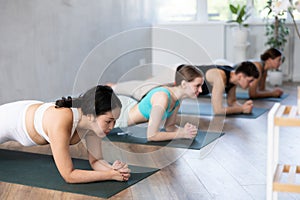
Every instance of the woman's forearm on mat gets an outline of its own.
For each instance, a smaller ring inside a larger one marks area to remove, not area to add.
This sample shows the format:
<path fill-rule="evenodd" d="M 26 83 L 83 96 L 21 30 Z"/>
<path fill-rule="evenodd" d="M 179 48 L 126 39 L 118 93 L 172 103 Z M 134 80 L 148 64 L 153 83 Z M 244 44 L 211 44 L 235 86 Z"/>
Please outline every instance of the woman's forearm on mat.
<path fill-rule="evenodd" d="M 107 161 L 103 160 L 96 160 L 92 162 L 91 165 L 94 170 L 99 171 L 105 171 L 113 169 L 112 166 L 113 165 L 110 165 Z"/>
<path fill-rule="evenodd" d="M 170 140 L 174 139 L 183 138 L 182 134 L 179 134 L 181 133 L 177 131 L 174 131 L 170 132 L 157 132 L 153 134 L 148 134 L 147 137 L 148 141 L 163 141 Z"/>
<path fill-rule="evenodd" d="M 114 179 L 114 175 L 119 172 L 117 172 L 114 170 L 113 169 L 104 171 L 83 170 L 79 169 L 74 169 L 74 170 L 69 173 L 70 174 L 63 176 L 64 180 L 68 183 L 83 183 L 108 180 L 112 180 Z"/>

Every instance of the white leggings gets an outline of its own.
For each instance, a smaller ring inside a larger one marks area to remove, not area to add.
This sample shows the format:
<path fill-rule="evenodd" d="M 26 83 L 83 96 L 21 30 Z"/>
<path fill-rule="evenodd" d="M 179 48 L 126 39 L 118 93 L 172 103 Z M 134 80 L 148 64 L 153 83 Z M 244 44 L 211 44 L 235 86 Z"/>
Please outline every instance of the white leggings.
<path fill-rule="evenodd" d="M 122 107 L 120 116 L 116 122 L 115 127 L 127 127 L 128 125 L 128 114 L 130 110 L 133 106 L 137 104 L 137 101 L 130 97 L 121 95 L 118 95 L 119 98 L 122 104 Z"/>
<path fill-rule="evenodd" d="M 8 103 L 0 106 L 0 143 L 3 143 L 9 141 L 16 141 L 20 143 L 25 146 L 32 146 L 37 145 L 36 143 L 32 141 L 32 140 L 28 134 L 27 129 L 26 131 L 25 117 L 27 109 L 30 105 L 38 103 L 42 103 L 39 101 L 35 101 L 29 100 L 31 101 L 19 101 L 11 103 Z"/>
<path fill-rule="evenodd" d="M 173 76 L 169 76 L 161 75 L 162 76 L 158 76 L 152 77 L 146 80 L 134 80 L 123 82 L 119 82 L 115 85 L 112 87 L 115 93 L 118 94 L 129 96 L 137 100 L 140 100 L 147 92 L 156 87 L 167 83 L 171 83 L 175 81 Z"/>

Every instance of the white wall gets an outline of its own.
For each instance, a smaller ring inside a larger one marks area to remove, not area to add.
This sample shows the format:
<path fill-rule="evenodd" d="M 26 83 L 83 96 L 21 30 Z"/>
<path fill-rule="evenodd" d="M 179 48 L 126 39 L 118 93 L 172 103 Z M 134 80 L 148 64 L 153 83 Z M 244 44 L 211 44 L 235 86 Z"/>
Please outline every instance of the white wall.
<path fill-rule="evenodd" d="M 216 59 L 223 58 L 231 59 L 232 52 L 228 36 L 229 24 L 215 23 L 192 23 L 155 25 L 152 31 L 146 29 L 139 31 L 134 31 L 130 38 L 126 38 L 122 40 L 110 40 L 110 44 L 106 48 L 95 50 L 91 56 L 90 52 L 100 43 L 111 39 L 115 34 L 141 27 L 152 27 L 153 4 L 151 0 L 88 0 L 4 0 L 0 0 L 0 7 L 0 71 L 0 103 L 22 99 L 30 99 L 53 100 L 61 96 L 76 94 L 86 88 L 97 83 L 115 82 L 119 80 L 138 79 L 145 79 L 151 75 L 151 67 L 146 63 L 150 63 L 156 66 L 154 73 L 160 73 L 162 68 L 174 68 L 176 64 L 189 62 L 197 64 L 204 64 L 209 63 Z M 251 32 L 249 40 L 252 44 L 248 50 L 248 58 L 258 57 L 263 48 L 263 26 L 257 25 L 254 29 L 250 25 Z M 297 53 L 300 49 L 300 40 L 295 37 L 290 44 L 288 52 L 290 66 L 295 66 L 291 71 L 293 80 L 300 81 L 300 70 L 298 66 L 300 59 Z M 109 63 L 100 62 L 102 58 L 111 59 Z M 125 52 L 121 50 L 126 46 L 132 49 Z M 88 66 L 83 70 L 79 66 Z M 89 54 L 91 59 L 85 60 Z M 76 91 L 74 91 L 74 82 L 76 85 Z"/>
<path fill-rule="evenodd" d="M 296 35 L 298 34 L 294 33 L 295 38 L 294 41 L 294 53 L 295 51 L 293 61 L 293 67 L 292 71 L 293 77 L 292 77 L 294 81 L 296 81 L 300 82 L 300 58 L 299 54 L 300 50 L 300 38 Z M 298 22 L 298 27 L 300 28 L 299 24 Z"/>
<path fill-rule="evenodd" d="M 172 23 L 168 24 L 155 25 L 153 33 L 152 40 L 153 46 L 163 46 L 183 55 L 188 55 L 190 62 L 194 64 L 205 64 L 214 62 L 217 59 L 225 59 L 232 63 L 236 62 L 234 45 L 233 41 L 232 30 L 233 25 L 224 23 Z M 286 60 L 281 67 L 284 73 L 284 79 L 287 80 L 300 81 L 300 70 L 297 65 L 300 61 L 300 59 L 297 53 L 300 49 L 300 40 L 294 33 L 294 29 L 292 24 L 290 24 L 291 32 L 289 36 L 287 45 L 284 52 Z M 264 45 L 266 41 L 265 30 L 265 24 L 261 22 L 259 23 L 253 23 L 249 25 L 249 33 L 248 40 L 250 44 L 247 49 L 246 55 L 246 59 L 260 59 L 260 55 L 268 48 Z M 153 62 L 172 67 L 173 68 L 180 63 L 185 63 L 187 61 L 174 54 L 153 50 Z M 176 34 L 168 34 L 165 36 L 159 33 L 159 28 L 177 31 Z M 158 74 L 160 71 L 154 69 L 154 74 Z M 185 52 L 181 51 L 184 46 Z M 193 46 L 193 43 L 198 44 Z"/>
<path fill-rule="evenodd" d="M 31 99 L 52 100 L 63 96 L 72 94 L 76 75 L 82 63 L 92 49 L 100 43 L 117 33 L 139 27 L 150 27 L 152 22 L 152 13 L 151 0 L 73 0 L 0 0 L 0 70 L 0 103 L 22 99 Z M 114 82 L 131 68 L 139 64 L 139 59 L 151 60 L 151 53 L 142 50 L 122 56 L 117 54 L 111 47 L 101 56 L 119 56 L 108 66 L 103 66 L 100 61 L 90 68 L 91 70 L 84 72 L 81 88 L 99 83 Z M 147 46 L 151 46 L 151 36 L 148 31 L 132 36 L 130 42 L 135 43 L 141 41 Z M 110 45 L 117 49 L 125 45 L 126 41 L 111 41 Z M 91 79 L 97 73 L 98 77 Z M 143 78 L 143 72 L 138 77 Z"/>
<path fill-rule="evenodd" d="M 152 42 L 153 50 L 152 55 L 153 63 L 167 67 L 173 68 L 179 64 L 185 63 L 200 64 L 210 64 L 214 60 L 220 58 L 224 58 L 225 39 L 224 30 L 225 25 L 218 23 L 211 24 L 203 23 L 185 23 L 183 24 L 164 24 L 153 27 L 152 36 Z M 161 72 L 161 67 L 158 71 L 154 68 L 153 72 L 155 76 Z"/>

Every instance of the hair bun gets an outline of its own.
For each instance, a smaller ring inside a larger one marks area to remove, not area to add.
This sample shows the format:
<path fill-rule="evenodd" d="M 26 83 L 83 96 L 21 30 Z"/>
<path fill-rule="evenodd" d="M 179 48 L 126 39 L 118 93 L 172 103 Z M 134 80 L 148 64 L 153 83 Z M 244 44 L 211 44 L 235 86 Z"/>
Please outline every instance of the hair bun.
<path fill-rule="evenodd" d="M 55 105 L 57 106 L 55 107 L 66 107 L 71 108 L 72 106 L 72 98 L 70 96 L 66 97 L 68 98 L 62 97 L 62 99 L 56 101 Z"/>

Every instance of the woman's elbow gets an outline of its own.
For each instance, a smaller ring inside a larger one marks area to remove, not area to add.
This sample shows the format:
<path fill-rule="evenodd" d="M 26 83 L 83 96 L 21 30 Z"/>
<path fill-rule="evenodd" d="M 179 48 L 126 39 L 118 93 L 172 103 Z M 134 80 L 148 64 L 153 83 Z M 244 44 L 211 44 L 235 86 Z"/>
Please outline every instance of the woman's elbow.
<path fill-rule="evenodd" d="M 248 92 L 250 98 L 258 98 L 259 97 L 257 92 L 255 91 L 256 92 L 250 91 L 249 90 L 249 94 Z"/>
<path fill-rule="evenodd" d="M 151 142 L 152 141 L 156 141 L 154 138 L 154 136 L 149 136 L 151 137 L 147 136 L 147 141 Z"/>
<path fill-rule="evenodd" d="M 79 183 L 75 180 L 75 179 L 70 176 L 63 176 L 64 181 L 69 184 Z"/>
<path fill-rule="evenodd" d="M 226 108 L 214 108 L 213 110 L 215 115 L 221 115 L 226 113 Z"/>
<path fill-rule="evenodd" d="M 214 115 L 222 115 L 226 113 L 224 112 L 218 111 L 214 111 Z"/>
<path fill-rule="evenodd" d="M 250 94 L 249 97 L 250 99 L 254 99 L 259 97 L 259 96 L 254 94 Z"/>
<path fill-rule="evenodd" d="M 61 175 L 65 182 L 71 184 L 78 183 L 78 180 L 73 177 L 72 174 L 73 173 L 70 173 L 66 174 L 61 174 Z"/>
<path fill-rule="evenodd" d="M 151 135 L 147 135 L 147 141 L 151 142 L 152 141 L 159 141 L 159 137 L 158 139 L 157 134 L 153 134 Z"/>

